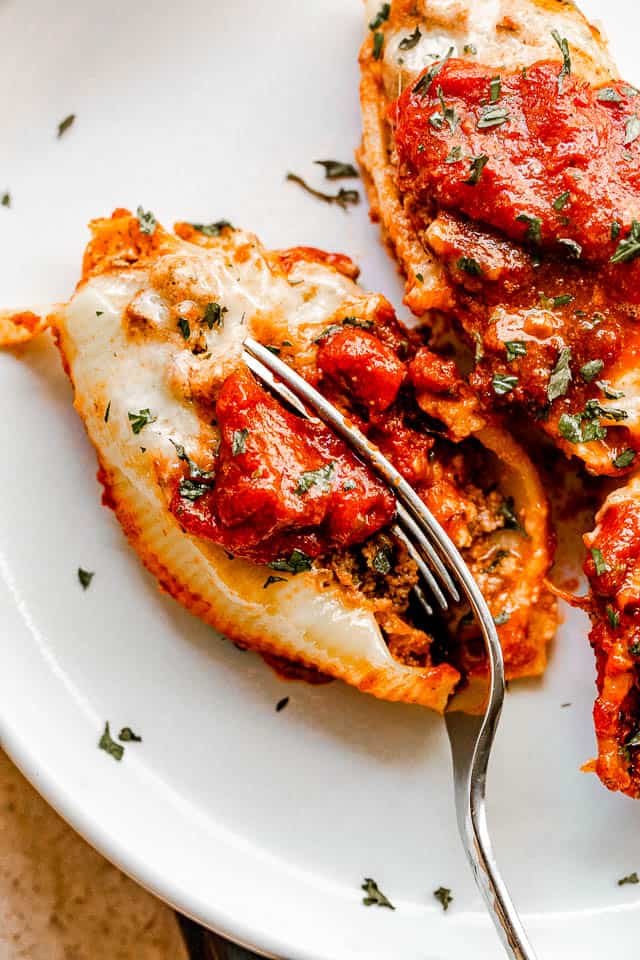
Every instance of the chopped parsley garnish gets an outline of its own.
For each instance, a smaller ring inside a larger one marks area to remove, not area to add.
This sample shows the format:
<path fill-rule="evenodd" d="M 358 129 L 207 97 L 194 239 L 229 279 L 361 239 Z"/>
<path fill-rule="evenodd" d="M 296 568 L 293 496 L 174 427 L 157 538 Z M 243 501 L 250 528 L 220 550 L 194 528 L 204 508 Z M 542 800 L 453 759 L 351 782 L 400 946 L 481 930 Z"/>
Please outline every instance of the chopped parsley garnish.
<path fill-rule="evenodd" d="M 437 91 L 437 95 L 441 105 L 442 111 L 442 116 L 444 120 L 448 125 L 452 133 L 454 132 L 459 122 L 459 118 L 455 112 L 454 108 L 447 106 L 444 97 L 443 91 L 441 86 L 438 86 Z"/>
<path fill-rule="evenodd" d="M 464 45 L 463 52 L 468 55 L 477 55 L 477 48 L 474 44 L 470 43 Z"/>
<path fill-rule="evenodd" d="M 443 68 L 446 63 L 452 56 L 455 48 L 452 45 L 443 59 L 433 64 L 429 69 L 417 82 L 413 88 L 413 92 L 422 96 L 426 95 L 433 81 Z"/>
<path fill-rule="evenodd" d="M 610 87 L 604 87 L 596 92 L 596 99 L 602 102 L 615 102 L 617 103 L 622 102 L 622 98 L 614 88 Z"/>
<path fill-rule="evenodd" d="M 504 343 L 506 350 L 506 357 L 508 362 L 511 362 L 519 357 L 525 356 L 527 352 L 527 348 L 526 344 L 520 341 L 505 341 Z"/>
<path fill-rule="evenodd" d="M 294 574 L 310 570 L 312 565 L 311 558 L 301 550 L 295 547 L 288 559 L 282 559 L 274 561 L 268 564 L 269 567 L 276 570 L 288 572 Z"/>
<path fill-rule="evenodd" d="M 155 216 L 152 211 L 146 211 L 139 205 L 136 212 L 137 219 L 139 224 L 139 228 L 142 233 L 148 235 L 153 235 L 156 229 L 157 223 Z"/>
<path fill-rule="evenodd" d="M 540 293 L 540 305 L 546 309 L 550 309 L 565 306 L 572 302 L 574 298 L 573 295 L 567 294 L 549 298 L 544 293 Z"/>
<path fill-rule="evenodd" d="M 218 302 L 208 302 L 206 305 L 203 317 L 203 322 L 206 323 L 210 331 L 214 326 L 221 328 L 223 325 L 223 315 L 229 311 L 226 307 L 222 307 Z"/>
<path fill-rule="evenodd" d="M 379 31 L 375 31 L 373 38 L 373 56 L 375 60 L 379 60 L 381 56 L 383 48 L 384 42 L 384 34 Z"/>
<path fill-rule="evenodd" d="M 624 469 L 630 466 L 636 458 L 636 452 L 632 449 L 627 449 L 621 453 L 614 459 L 613 464 L 617 469 Z"/>
<path fill-rule="evenodd" d="M 575 444 L 583 442 L 582 429 L 582 425 L 580 415 L 574 415 L 563 413 L 560 418 L 558 424 L 558 430 L 561 436 L 569 442 Z"/>
<path fill-rule="evenodd" d="M 621 232 L 621 224 L 617 221 L 613 221 L 611 225 L 610 236 L 611 234 L 611 240 L 615 242 L 618 238 Z"/>
<path fill-rule="evenodd" d="M 640 883 L 640 878 L 637 872 L 634 872 L 616 881 L 619 887 L 620 886 L 631 884 L 634 885 Z"/>
<path fill-rule="evenodd" d="M 637 642 L 630 645 L 628 649 L 630 654 L 634 656 L 640 656 L 640 643 Z"/>
<path fill-rule="evenodd" d="M 489 106 L 484 107 L 481 115 L 476 124 L 477 129 L 487 129 L 500 126 L 509 120 L 510 116 L 509 112 L 505 107 Z"/>
<path fill-rule="evenodd" d="M 606 609 L 606 613 L 608 621 L 612 629 L 617 629 L 619 625 L 620 621 L 620 616 L 619 612 L 614 609 L 611 605 L 607 605 Z"/>
<path fill-rule="evenodd" d="M 563 62 L 558 78 L 558 91 L 562 93 L 564 77 L 571 75 L 571 61 L 569 47 L 566 38 L 561 38 L 557 30 L 554 29 L 551 34 L 558 46 L 562 54 Z"/>
<path fill-rule="evenodd" d="M 280 582 L 288 582 L 287 578 L 280 577 L 278 576 L 270 575 L 266 580 L 263 585 L 263 589 L 267 588 L 271 585 Z"/>
<path fill-rule="evenodd" d="M 142 737 L 138 735 L 129 727 L 123 727 L 120 731 L 118 735 L 118 739 L 122 742 L 142 742 Z"/>
<path fill-rule="evenodd" d="M 201 223 L 191 223 L 190 226 L 207 237 L 219 237 L 225 229 L 235 230 L 235 229 L 229 221 L 223 219 L 218 221 L 207 224 Z"/>
<path fill-rule="evenodd" d="M 570 367 L 571 355 L 571 350 L 567 346 L 561 349 L 555 368 L 551 374 L 547 389 L 547 397 L 550 403 L 566 394 L 570 383 L 572 379 L 572 375 Z"/>
<path fill-rule="evenodd" d="M 392 556 L 390 547 L 382 544 L 376 551 L 373 557 L 372 562 L 373 569 L 378 573 L 385 576 L 391 572 L 392 568 Z"/>
<path fill-rule="evenodd" d="M 186 318 L 180 317 L 177 322 L 177 325 L 184 339 L 188 340 L 191 332 L 189 323 Z"/>
<path fill-rule="evenodd" d="M 485 167 L 489 161 L 489 157 L 485 155 L 479 155 L 479 156 L 471 158 L 470 177 L 464 182 L 470 185 L 477 185 Z"/>
<path fill-rule="evenodd" d="M 494 623 L 498 626 L 504 625 L 509 621 L 510 617 L 510 613 L 507 611 L 503 611 L 495 617 L 493 617 Z"/>
<path fill-rule="evenodd" d="M 525 536 L 528 536 L 515 511 L 515 502 L 513 497 L 507 497 L 500 505 L 497 511 L 497 515 L 504 518 L 504 528 L 516 530 Z"/>
<path fill-rule="evenodd" d="M 610 570 L 604 559 L 602 551 L 598 548 L 591 548 L 591 555 L 594 563 L 596 576 L 601 576 Z"/>
<path fill-rule="evenodd" d="M 180 497 L 191 501 L 195 501 L 211 491 L 211 485 L 202 479 L 194 479 L 186 477 L 182 477 L 179 484 L 179 493 Z"/>
<path fill-rule="evenodd" d="M 490 103 L 495 103 L 499 100 L 501 93 L 501 80 L 500 76 L 496 76 L 491 79 L 490 84 Z"/>
<path fill-rule="evenodd" d="M 75 114 L 69 114 L 58 124 L 57 131 L 57 137 L 59 140 L 70 127 L 71 127 L 75 120 Z"/>
<path fill-rule="evenodd" d="M 399 44 L 399 49 L 404 50 L 412 49 L 419 43 L 421 36 L 421 32 L 419 27 L 417 24 L 413 32 L 402 39 Z"/>
<path fill-rule="evenodd" d="M 445 163 L 449 164 L 453 163 L 458 162 L 462 159 L 462 146 L 454 146 L 450 151 L 448 155 L 445 159 Z"/>
<path fill-rule="evenodd" d="M 364 905 L 368 906 L 375 905 L 381 907 L 385 907 L 395 911 L 395 908 L 386 896 L 380 890 L 375 880 L 371 878 L 365 878 L 361 888 L 366 894 L 362 901 Z"/>
<path fill-rule="evenodd" d="M 605 380 L 596 381 L 596 386 L 601 389 L 606 399 L 620 399 L 625 396 L 624 391 L 617 390 L 612 388 L 609 381 Z"/>
<path fill-rule="evenodd" d="M 137 436 L 145 426 L 156 421 L 157 417 L 153 416 L 148 408 L 143 408 L 138 413 L 128 412 L 128 417 L 132 431 Z"/>
<path fill-rule="evenodd" d="M 354 479 L 347 479 L 343 484 L 343 490 L 346 492 L 355 489 L 357 485 Z"/>
<path fill-rule="evenodd" d="M 214 478 L 214 473 L 210 471 L 204 471 L 188 456 L 183 446 L 171 440 L 171 442 L 176 450 L 179 459 L 186 463 L 189 468 L 189 475 L 190 479 L 195 480 L 199 479 L 204 480 L 210 480 Z"/>
<path fill-rule="evenodd" d="M 276 712 L 281 712 L 288 704 L 290 700 L 289 696 L 285 696 L 278 701 L 276 705 Z"/>
<path fill-rule="evenodd" d="M 422 274 L 423 273 L 416 273 L 416 279 L 421 283 L 425 282 L 424 281 L 424 278 Z"/>
<path fill-rule="evenodd" d="M 369 24 L 370 30 L 377 30 L 389 18 L 391 6 L 390 3 L 383 3 L 377 15 Z"/>
<path fill-rule="evenodd" d="M 628 414 L 626 410 L 612 407 L 604 407 L 595 399 L 590 399 L 586 401 L 583 417 L 590 420 L 599 417 L 613 420 L 617 422 L 628 418 Z"/>
<path fill-rule="evenodd" d="M 621 240 L 616 251 L 610 259 L 611 263 L 629 262 L 640 256 L 640 222 L 633 219 L 629 235 L 627 238 Z"/>
<path fill-rule="evenodd" d="M 583 380 L 588 383 L 592 382 L 602 370 L 605 362 L 600 359 L 594 359 L 584 364 L 580 369 L 580 374 Z"/>
<path fill-rule="evenodd" d="M 110 411 L 111 407 L 111 399 L 107 404 L 103 417 L 105 423 L 109 422 Z"/>
<path fill-rule="evenodd" d="M 312 487 L 318 486 L 323 493 L 330 487 L 331 478 L 335 467 L 335 463 L 330 463 L 315 470 L 305 471 L 300 477 L 294 491 L 296 495 L 301 496 L 309 491 Z"/>
<path fill-rule="evenodd" d="M 94 572 L 88 571 L 82 568 L 78 568 L 77 573 L 78 579 L 81 585 L 84 590 L 88 589 L 94 576 Z"/>
<path fill-rule="evenodd" d="M 346 317 L 342 319 L 341 324 L 332 324 L 320 333 L 318 337 L 314 339 L 314 343 L 319 343 L 326 338 L 342 331 L 344 326 L 348 326 L 357 327 L 362 329 L 369 330 L 373 328 L 373 322 L 370 320 L 360 320 L 354 317 Z"/>
<path fill-rule="evenodd" d="M 240 454 L 244 454 L 246 451 L 246 440 L 249 434 L 248 428 L 241 428 L 243 429 L 233 431 L 232 444 L 232 456 L 236 456 Z"/>
<path fill-rule="evenodd" d="M 483 273 L 481 266 L 475 259 L 463 256 L 457 260 L 457 267 L 464 272 L 473 277 L 480 277 Z"/>
<path fill-rule="evenodd" d="M 325 178 L 331 180 L 345 178 L 354 178 L 358 177 L 358 172 L 352 163 L 346 163 L 333 160 L 315 160 L 315 164 L 323 166 L 325 171 Z"/>
<path fill-rule="evenodd" d="M 102 735 L 98 743 L 98 747 L 110 755 L 117 761 L 121 761 L 124 751 L 124 747 L 112 739 L 108 722 L 106 722 Z"/>
<path fill-rule="evenodd" d="M 497 395 L 502 396 L 511 392 L 518 385 L 518 378 L 517 376 L 495 373 L 492 380 L 492 388 Z"/>
<path fill-rule="evenodd" d="M 569 199 L 571 195 L 569 189 L 559 195 L 553 202 L 553 208 L 557 211 L 561 211 L 565 206 Z"/>
<path fill-rule="evenodd" d="M 450 889 L 441 886 L 433 892 L 434 897 L 441 903 L 444 912 L 446 912 L 454 898 L 453 897 Z"/>
<path fill-rule="evenodd" d="M 503 559 L 509 556 L 509 551 L 504 549 L 497 549 L 494 553 L 491 562 L 484 568 L 484 572 L 491 572 L 497 569 L 500 565 Z"/>
<path fill-rule="evenodd" d="M 302 178 L 296 174 L 292 173 L 287 173 L 286 180 L 296 183 L 313 196 L 327 203 L 336 204 L 346 211 L 349 204 L 358 204 L 361 196 L 357 190 L 340 188 L 337 194 L 330 194 L 324 193 L 313 188 Z"/>
<path fill-rule="evenodd" d="M 625 128 L 625 135 L 624 144 L 629 145 L 634 142 L 640 135 L 640 119 L 637 115 L 633 115 L 627 120 Z"/>
<path fill-rule="evenodd" d="M 7 208 L 11 206 L 11 194 L 7 191 L 1 195 L 0 200 L 0 205 Z"/>
<path fill-rule="evenodd" d="M 542 223 L 541 219 L 535 216 L 531 216 L 526 214 L 521 214 L 516 217 L 516 220 L 527 224 L 527 230 L 524 238 L 529 242 L 534 244 L 539 245 L 541 241 L 541 229 Z"/>
<path fill-rule="evenodd" d="M 559 238 L 557 242 L 566 248 L 569 254 L 576 259 L 581 259 L 583 247 L 576 241 L 570 238 Z"/>

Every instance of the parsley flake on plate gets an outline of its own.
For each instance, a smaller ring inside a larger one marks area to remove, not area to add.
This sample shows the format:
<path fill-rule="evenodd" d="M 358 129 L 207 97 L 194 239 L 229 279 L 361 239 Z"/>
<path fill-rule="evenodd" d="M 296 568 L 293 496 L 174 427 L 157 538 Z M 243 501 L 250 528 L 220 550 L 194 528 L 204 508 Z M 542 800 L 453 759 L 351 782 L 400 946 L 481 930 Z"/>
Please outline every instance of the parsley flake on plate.
<path fill-rule="evenodd" d="M 142 742 L 142 737 L 138 735 L 129 727 L 123 727 L 120 731 L 118 735 L 118 739 L 122 742 Z"/>
<path fill-rule="evenodd" d="M 60 139 L 64 134 L 73 124 L 75 120 L 76 116 L 75 114 L 69 114 L 58 124 L 57 131 L 57 138 Z"/>
<path fill-rule="evenodd" d="M 124 753 L 124 747 L 112 739 L 109 724 L 108 720 L 105 724 L 104 730 L 98 743 L 98 747 L 119 762 L 121 760 Z"/>
<path fill-rule="evenodd" d="M 340 188 L 337 194 L 330 194 L 317 190 L 309 185 L 303 178 L 296 174 L 289 172 L 286 176 L 286 180 L 297 184 L 310 194 L 315 197 L 329 204 L 336 204 L 346 211 L 350 204 L 354 205 L 359 203 L 360 199 L 360 195 L 358 190 Z"/>
<path fill-rule="evenodd" d="M 128 412 L 128 418 L 131 425 L 132 432 L 137 436 L 145 426 L 157 421 L 157 417 L 153 416 L 148 408 L 143 408 L 138 413 Z"/>
<path fill-rule="evenodd" d="M 325 171 L 325 178 L 331 180 L 345 178 L 358 178 L 358 170 L 350 163 L 346 163 L 334 160 L 315 160 L 315 164 L 323 166 Z"/>
<path fill-rule="evenodd" d="M 79 567 L 77 571 L 78 579 L 83 589 L 83 590 L 87 590 L 90 585 L 95 573 Z"/>
<path fill-rule="evenodd" d="M 444 912 L 448 911 L 449 906 L 454 899 L 450 889 L 441 886 L 433 892 L 434 897 L 439 901 L 442 906 Z"/>
<path fill-rule="evenodd" d="M 374 905 L 395 910 L 394 906 L 379 888 L 375 880 L 371 878 L 365 878 L 360 888 L 366 893 L 362 901 L 365 906 L 370 906 Z"/>

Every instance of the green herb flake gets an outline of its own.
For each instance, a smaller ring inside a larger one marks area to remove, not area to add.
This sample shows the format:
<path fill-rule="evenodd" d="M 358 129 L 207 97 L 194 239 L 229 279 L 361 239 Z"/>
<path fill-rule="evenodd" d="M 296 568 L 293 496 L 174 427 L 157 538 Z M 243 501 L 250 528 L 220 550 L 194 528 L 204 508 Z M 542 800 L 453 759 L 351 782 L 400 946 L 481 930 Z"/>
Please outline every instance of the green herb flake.
<path fill-rule="evenodd" d="M 633 115 L 627 120 L 625 128 L 625 135 L 624 144 L 629 145 L 637 140 L 640 135 L 640 119 L 637 115 Z"/>
<path fill-rule="evenodd" d="M 468 275 L 474 277 L 481 277 L 483 274 L 482 268 L 478 262 L 472 258 L 464 256 L 459 258 L 456 264 L 457 267 Z"/>
<path fill-rule="evenodd" d="M 493 106 L 490 105 L 483 108 L 481 115 L 476 124 L 477 129 L 488 129 L 500 126 L 507 122 L 510 118 L 509 112 L 506 108 Z"/>
<path fill-rule="evenodd" d="M 441 886 L 433 892 L 434 897 L 439 901 L 444 911 L 446 912 L 454 898 L 453 897 L 450 889 Z"/>
<path fill-rule="evenodd" d="M 285 696 L 278 701 L 276 705 L 276 712 L 281 712 L 288 704 L 290 700 L 289 696 Z"/>
<path fill-rule="evenodd" d="M 263 585 L 263 589 L 267 589 L 271 585 L 280 582 L 288 582 L 289 579 L 278 576 L 270 575 L 266 580 Z"/>
<path fill-rule="evenodd" d="M 94 576 L 94 572 L 88 571 L 84 569 L 79 567 L 77 571 L 78 579 L 83 589 L 83 590 L 87 590 L 90 585 L 92 580 Z"/>
<path fill-rule="evenodd" d="M 553 202 L 553 208 L 557 211 L 563 210 L 567 203 L 570 198 L 570 191 L 568 190 L 560 194 Z"/>
<path fill-rule="evenodd" d="M 563 413 L 560 418 L 558 424 L 558 431 L 561 436 L 570 443 L 575 444 L 583 442 L 580 416 Z"/>
<path fill-rule="evenodd" d="M 311 187 L 303 178 L 296 174 L 289 172 L 286 176 L 287 181 L 295 183 L 311 195 L 329 204 L 336 204 L 346 211 L 349 205 L 355 205 L 359 203 L 360 199 L 360 195 L 358 190 L 340 188 L 337 194 L 328 194 Z"/>
<path fill-rule="evenodd" d="M 520 341 L 505 341 L 504 343 L 506 350 L 506 358 L 508 362 L 511 362 L 517 358 L 525 356 L 527 352 L 527 348 L 526 344 Z"/>
<path fill-rule="evenodd" d="M 558 46 L 562 54 L 563 62 L 558 78 L 558 91 L 562 93 L 564 77 L 571 75 L 571 61 L 568 43 L 566 38 L 561 38 L 560 34 L 555 29 L 550 33 Z"/>
<path fill-rule="evenodd" d="M 186 477 L 182 477 L 179 484 L 179 494 L 181 498 L 194 502 L 212 490 L 211 485 L 205 482 L 201 479 L 195 479 Z"/>
<path fill-rule="evenodd" d="M 317 160 L 313 162 L 324 167 L 325 173 L 325 178 L 331 180 L 347 178 L 358 178 L 358 170 L 350 163 L 346 163 L 334 160 Z"/>
<path fill-rule="evenodd" d="M 343 482 L 343 490 L 346 492 L 356 489 L 356 481 L 352 479 L 349 479 Z"/>
<path fill-rule="evenodd" d="M 301 496 L 308 492 L 312 487 L 318 487 L 321 492 L 325 492 L 330 486 L 331 480 L 335 467 L 335 463 L 330 463 L 320 468 L 304 472 L 300 477 L 294 491 L 296 495 Z"/>
<path fill-rule="evenodd" d="M 510 617 L 510 613 L 507 611 L 503 611 L 493 618 L 495 625 L 500 626 L 505 624 L 509 621 Z"/>
<path fill-rule="evenodd" d="M 7 208 L 11 206 L 11 194 L 7 191 L 0 196 L 0 205 Z"/>
<path fill-rule="evenodd" d="M 203 321 L 211 331 L 215 327 L 222 328 L 224 321 L 224 314 L 228 312 L 228 308 L 222 306 L 217 302 L 208 302 L 205 307 L 203 318 Z"/>
<path fill-rule="evenodd" d="M 640 656 L 640 643 L 637 642 L 630 645 L 628 649 L 630 654 L 633 656 Z"/>
<path fill-rule="evenodd" d="M 311 558 L 301 550 L 295 548 L 290 555 L 288 559 L 282 559 L 271 562 L 267 565 L 272 569 L 296 574 L 310 570 L 312 566 Z"/>
<path fill-rule="evenodd" d="M 613 465 L 618 469 L 625 469 L 631 465 L 635 459 L 637 453 L 632 449 L 627 449 L 619 454 L 613 461 Z"/>
<path fill-rule="evenodd" d="M 409 50 L 414 48 L 419 43 L 422 34 L 418 25 L 416 25 L 415 29 L 411 34 L 406 36 L 399 42 L 399 50 Z"/>
<path fill-rule="evenodd" d="M 504 549 L 498 549 L 494 551 L 491 562 L 487 566 L 483 568 L 484 572 L 493 572 L 499 567 L 503 559 L 509 556 L 509 551 Z"/>
<path fill-rule="evenodd" d="M 179 329 L 184 339 L 184 340 L 188 340 L 190 336 L 191 332 L 189 323 L 186 318 L 180 317 L 177 322 L 178 329 Z"/>
<path fill-rule="evenodd" d="M 124 753 L 124 747 L 111 738 L 109 722 L 106 722 L 103 733 L 98 743 L 98 747 L 119 762 L 122 758 Z"/>
<path fill-rule="evenodd" d="M 633 872 L 617 881 L 618 886 L 629 885 L 629 884 L 634 885 L 640 883 L 640 878 L 637 872 Z"/>
<path fill-rule="evenodd" d="M 381 56 L 383 48 L 384 42 L 384 34 L 379 31 L 375 31 L 373 38 L 373 56 L 375 60 L 379 60 Z"/>
<path fill-rule="evenodd" d="M 138 413 L 128 412 L 128 419 L 130 423 L 132 431 L 135 435 L 138 435 L 146 425 L 156 422 L 157 418 L 151 414 L 149 408 L 143 408 Z"/>
<path fill-rule="evenodd" d="M 557 242 L 566 249 L 568 254 L 575 259 L 581 259 L 583 248 L 578 242 L 570 238 L 559 238 Z"/>
<path fill-rule="evenodd" d="M 529 242 L 538 245 L 541 243 L 541 234 L 542 220 L 538 217 L 525 214 L 521 214 L 516 217 L 516 220 L 527 224 L 527 229 L 525 235 L 525 239 Z"/>
<path fill-rule="evenodd" d="M 604 87 L 596 92 L 596 99 L 601 102 L 613 102 L 618 103 L 622 102 L 622 98 L 618 92 L 612 87 Z"/>
<path fill-rule="evenodd" d="M 225 229 L 235 230 L 235 227 L 228 221 L 223 219 L 218 221 L 207 224 L 203 223 L 191 223 L 190 226 L 197 231 L 208 237 L 219 237 Z"/>
<path fill-rule="evenodd" d="M 422 273 L 416 273 L 416 275 L 415 275 L 418 282 L 423 283 L 424 281 L 424 277 Z"/>
<path fill-rule="evenodd" d="M 463 52 L 467 55 L 477 55 L 477 47 L 473 43 L 469 43 L 464 45 Z"/>
<path fill-rule="evenodd" d="M 619 625 L 620 621 L 620 615 L 618 611 L 614 609 L 611 605 L 607 605 L 606 609 L 606 613 L 608 621 L 612 629 L 617 629 Z"/>
<path fill-rule="evenodd" d="M 556 365 L 550 377 L 547 389 L 547 397 L 550 403 L 563 396 L 567 393 L 572 377 L 570 366 L 571 356 L 571 349 L 565 346 L 560 352 Z"/>
<path fill-rule="evenodd" d="M 489 161 L 489 157 L 485 155 L 479 155 L 479 156 L 471 158 L 470 174 L 467 180 L 464 181 L 465 183 L 473 186 L 477 185 L 485 167 Z"/>
<path fill-rule="evenodd" d="M 445 159 L 445 163 L 450 164 L 458 162 L 462 159 L 462 146 L 454 146 L 449 153 Z"/>
<path fill-rule="evenodd" d="M 596 380 L 596 386 L 601 389 L 606 399 L 620 399 L 625 396 L 624 391 L 617 390 L 611 387 L 609 380 Z"/>
<path fill-rule="evenodd" d="M 510 393 L 517 385 L 519 381 L 517 376 L 495 373 L 492 379 L 492 386 L 494 393 L 500 396 L 503 396 Z"/>
<path fill-rule="evenodd" d="M 156 229 L 157 221 L 152 211 L 146 211 L 139 205 L 136 212 L 137 219 L 139 224 L 140 232 L 146 235 L 153 235 Z"/>
<path fill-rule="evenodd" d="M 621 224 L 617 221 L 613 221 L 611 225 L 610 233 L 611 239 L 614 243 L 619 237 L 622 229 Z"/>
<path fill-rule="evenodd" d="M 580 374 L 583 380 L 588 383 L 592 382 L 602 370 L 605 362 L 599 359 L 594 359 L 584 364 L 580 369 Z"/>
<path fill-rule="evenodd" d="M 616 263 L 629 262 L 640 256 L 640 221 L 633 220 L 628 237 L 621 240 L 614 254 L 610 259 L 610 263 Z"/>
<path fill-rule="evenodd" d="M 591 556 L 593 560 L 595 568 L 595 572 L 597 576 L 601 576 L 609 571 L 609 568 L 604 559 L 602 551 L 598 548 L 591 548 Z"/>
<path fill-rule="evenodd" d="M 233 431 L 232 442 L 232 456 L 237 456 L 246 452 L 246 440 L 249 434 L 248 428 L 241 428 L 243 429 Z"/>
<path fill-rule="evenodd" d="M 60 139 L 64 134 L 73 124 L 75 120 L 76 116 L 75 114 L 69 114 L 58 124 L 57 131 L 57 138 Z"/>
<path fill-rule="evenodd" d="M 109 422 L 110 411 L 111 407 L 111 399 L 107 404 L 103 417 L 105 423 Z"/>
<path fill-rule="evenodd" d="M 477 331 L 473 331 L 473 336 L 475 344 L 474 353 L 474 359 L 476 366 L 481 362 L 484 357 L 484 353 L 483 342 L 480 333 Z"/>
<path fill-rule="evenodd" d="M 142 737 L 138 735 L 129 727 L 123 727 L 120 731 L 118 735 L 118 739 L 122 742 L 142 742 Z"/>
<path fill-rule="evenodd" d="M 491 79 L 490 84 L 490 103 L 496 103 L 499 99 L 501 95 L 501 80 L 500 76 L 496 76 Z"/>
<path fill-rule="evenodd" d="M 515 511 L 515 502 L 513 497 L 507 497 L 499 506 L 497 512 L 497 516 L 504 518 L 504 528 L 517 531 L 526 537 L 529 537 L 524 527 L 521 523 Z"/>
<path fill-rule="evenodd" d="M 375 880 L 371 878 L 364 878 L 364 881 L 360 888 L 365 892 L 365 896 L 362 901 L 365 906 L 370 906 L 375 905 L 381 907 L 385 907 L 395 911 L 394 906 L 379 888 Z"/>
<path fill-rule="evenodd" d="M 421 96 L 426 95 L 434 79 L 441 71 L 456 49 L 451 46 L 444 58 L 432 65 L 415 84 L 413 88 L 413 92 Z"/>
<path fill-rule="evenodd" d="M 390 547 L 384 545 L 379 547 L 378 548 L 373 556 L 372 563 L 373 569 L 378 573 L 384 576 L 388 575 L 391 571 L 393 567 L 392 562 L 392 556 Z"/>
<path fill-rule="evenodd" d="M 390 3 L 383 3 L 377 15 L 369 24 L 370 31 L 377 30 L 382 24 L 388 20 L 390 13 L 391 6 Z"/>

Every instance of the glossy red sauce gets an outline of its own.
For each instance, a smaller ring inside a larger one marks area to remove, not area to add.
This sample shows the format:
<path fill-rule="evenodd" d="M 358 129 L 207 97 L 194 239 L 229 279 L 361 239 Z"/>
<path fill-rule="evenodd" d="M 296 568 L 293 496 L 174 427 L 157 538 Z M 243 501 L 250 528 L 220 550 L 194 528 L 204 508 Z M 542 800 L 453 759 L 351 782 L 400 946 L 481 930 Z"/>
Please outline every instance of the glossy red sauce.
<path fill-rule="evenodd" d="M 607 263 L 640 215 L 640 119 L 640 98 L 635 89 L 620 81 L 598 91 L 572 75 L 559 79 L 559 63 L 543 62 L 512 74 L 460 60 L 449 60 L 428 85 L 425 73 L 402 93 L 390 110 L 398 156 L 400 188 L 430 207 L 434 203 L 492 226 L 516 241 L 539 243 L 569 257 L 578 257 L 578 243 L 582 259 Z M 617 271 L 628 269 L 625 264 L 616 264 Z M 500 74 L 500 85 L 490 81 Z"/>
<path fill-rule="evenodd" d="M 289 557 L 294 549 L 303 551 L 308 557 L 362 541 L 391 522 L 396 502 L 386 487 L 324 426 L 308 422 L 288 412 L 260 386 L 249 371 L 241 368 L 225 381 L 217 402 L 216 412 L 221 438 L 215 478 L 211 491 L 191 501 L 176 490 L 170 507 L 186 531 L 213 540 L 234 554 L 262 563 Z"/>
<path fill-rule="evenodd" d="M 640 562 L 640 502 L 627 497 L 618 503 L 611 504 L 600 519 L 599 532 L 585 563 L 585 571 L 597 596 L 608 598 L 616 598 L 625 587 L 628 575 Z M 640 602 L 637 592 L 638 584 L 634 590 L 625 589 L 624 598 L 632 607 L 637 609 Z"/>

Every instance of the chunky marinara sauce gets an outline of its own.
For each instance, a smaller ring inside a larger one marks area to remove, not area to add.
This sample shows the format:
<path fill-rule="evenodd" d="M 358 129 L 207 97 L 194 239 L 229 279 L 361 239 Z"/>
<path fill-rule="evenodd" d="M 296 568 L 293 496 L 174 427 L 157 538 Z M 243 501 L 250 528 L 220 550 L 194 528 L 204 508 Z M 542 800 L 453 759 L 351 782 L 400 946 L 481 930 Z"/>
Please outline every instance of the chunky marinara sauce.
<path fill-rule="evenodd" d="M 303 569 L 311 557 L 361 542 L 392 522 L 396 501 L 386 486 L 328 428 L 293 415 L 264 390 L 246 368 L 240 368 L 224 382 L 215 409 L 221 437 L 214 476 L 190 480 L 187 472 L 173 494 L 171 509 L 186 531 L 220 544 L 235 555 L 261 563 L 284 562 L 282 569 Z M 454 383 L 455 369 L 435 356 L 429 366 L 424 347 L 409 365 L 399 359 L 396 350 L 366 330 L 351 327 L 329 332 L 318 345 L 317 375 L 322 391 L 336 403 L 351 410 L 354 421 L 369 434 L 411 482 L 425 482 L 430 469 L 429 454 L 434 439 L 417 432 L 405 423 L 406 410 L 396 402 L 402 385 L 420 376 L 435 363 L 445 366 L 439 375 L 441 389 L 446 389 L 442 376 Z"/>
<path fill-rule="evenodd" d="M 400 188 L 431 210 L 435 204 L 496 228 L 511 239 L 549 248 L 570 258 L 617 265 L 640 255 L 640 100 L 637 89 L 618 81 L 598 90 L 562 70 L 558 63 L 544 61 L 519 72 L 499 71 L 453 58 L 424 72 L 390 108 L 398 160 Z"/>

